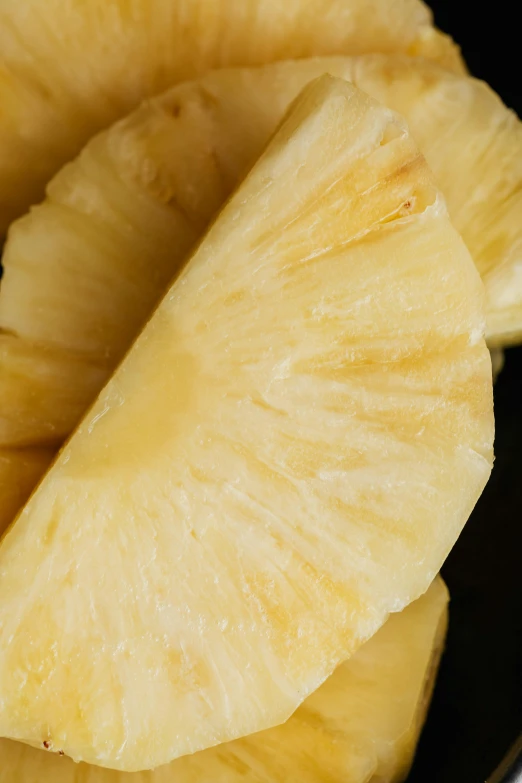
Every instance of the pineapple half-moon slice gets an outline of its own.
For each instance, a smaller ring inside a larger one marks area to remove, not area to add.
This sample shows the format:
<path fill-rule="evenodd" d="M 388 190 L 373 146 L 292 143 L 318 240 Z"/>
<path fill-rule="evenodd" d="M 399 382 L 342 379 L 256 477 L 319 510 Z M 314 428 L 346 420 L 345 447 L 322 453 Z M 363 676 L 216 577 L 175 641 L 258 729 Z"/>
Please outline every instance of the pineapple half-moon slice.
<path fill-rule="evenodd" d="M 381 783 L 398 783 L 404 779 L 412 761 L 417 739 L 425 718 L 444 642 L 447 623 L 448 592 L 439 576 L 426 593 L 400 613 L 392 615 L 383 627 L 348 661 L 340 665 L 328 680 L 281 726 L 179 759 L 152 772 L 124 773 L 78 764 L 59 756 L 59 748 L 48 746 L 49 754 L 9 740 L 0 740 L 0 783 L 288 783 L 293 780 L 302 783 L 369 783 L 377 780 Z"/>
<path fill-rule="evenodd" d="M 41 745 L 45 740 L 78 760 L 129 771 L 149 769 L 183 755 L 279 724 L 382 625 L 390 611 L 399 611 L 427 589 L 467 519 L 491 472 L 493 429 L 491 363 L 484 339 L 483 287 L 466 247 L 452 225 L 428 168 L 401 119 L 346 82 L 325 76 L 305 90 L 260 160 L 220 216 L 4 540 L 0 552 L 0 735 Z"/>
<path fill-rule="evenodd" d="M 522 334 L 522 283 L 517 272 L 522 230 L 518 216 L 522 209 L 522 126 L 485 84 L 466 77 L 457 77 L 424 60 L 370 55 L 357 58 L 328 58 L 279 63 L 259 69 L 220 71 L 174 89 L 146 105 L 91 142 L 76 161 L 64 169 L 49 186 L 46 201 L 13 226 L 4 252 L 5 276 L 0 291 L 0 325 L 12 334 L 0 346 L 0 398 L 4 407 L 0 419 L 0 445 L 8 449 L 21 446 L 58 447 L 70 433 L 140 329 L 167 284 L 237 182 L 263 148 L 286 108 L 305 84 L 325 71 L 350 79 L 370 93 L 404 112 L 448 200 L 453 219 L 480 264 L 488 296 L 489 341 L 493 343 L 516 341 Z M 29 488 L 28 478 L 18 479 Z"/>
<path fill-rule="evenodd" d="M 359 58 L 316 59 L 276 64 L 258 69 L 214 72 L 198 81 L 179 86 L 162 97 L 147 104 L 89 144 L 78 159 L 62 171 L 49 186 L 47 200 L 13 225 L 4 253 L 5 275 L 0 291 L 0 327 L 11 333 L 11 357 L 4 352 L 5 371 L 0 374 L 0 396 L 5 410 L 0 422 L 0 445 L 10 449 L 18 444 L 56 446 L 66 438 L 140 329 L 171 278 L 246 170 L 260 153 L 289 104 L 307 82 L 326 71 L 347 78 L 385 103 L 404 113 L 448 201 L 453 220 L 471 250 L 486 286 L 489 342 L 493 344 L 515 341 L 522 336 L 522 282 L 519 271 L 522 242 L 522 125 L 481 81 L 453 75 L 426 61 L 398 57 L 368 56 Z M 44 346 L 56 365 L 47 371 L 48 386 L 34 380 L 27 391 L 25 375 L 10 370 L 9 362 L 17 363 L 16 351 L 31 358 L 37 345 L 43 348 L 37 363 L 44 368 Z M 84 371 L 68 370 L 73 379 L 64 386 L 60 379 L 74 363 L 73 354 L 85 361 Z M 34 401 L 32 415 L 27 416 L 27 394 Z M 60 371 L 58 350 L 63 352 L 64 369 Z M 47 403 L 39 397 L 53 395 Z"/>
<path fill-rule="evenodd" d="M 372 51 L 421 53 L 462 71 L 463 67 L 459 52 L 451 40 L 434 29 L 431 12 L 421 0 L 189 0 L 45 0 L 1 0 L 0 17 L 0 237 L 4 234 L 10 222 L 42 199 L 45 185 L 61 166 L 76 155 L 92 135 L 135 108 L 142 100 L 165 90 L 174 84 L 216 67 L 258 65 L 284 59 L 318 55 L 355 54 Z"/>

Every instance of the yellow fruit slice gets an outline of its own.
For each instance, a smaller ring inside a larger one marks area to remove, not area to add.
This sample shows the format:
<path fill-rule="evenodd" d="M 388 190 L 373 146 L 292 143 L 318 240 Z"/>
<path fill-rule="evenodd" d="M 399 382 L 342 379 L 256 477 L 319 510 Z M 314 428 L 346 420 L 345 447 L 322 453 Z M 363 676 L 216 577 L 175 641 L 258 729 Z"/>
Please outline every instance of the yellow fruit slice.
<path fill-rule="evenodd" d="M 483 279 L 486 290 L 487 336 L 490 345 L 499 346 L 522 341 L 522 221 L 522 125 L 515 113 L 507 109 L 496 94 L 484 83 L 467 77 L 448 74 L 432 63 L 425 63 L 420 67 L 413 67 L 406 58 L 364 58 L 364 65 L 358 68 L 355 84 L 405 116 L 415 139 L 426 158 L 447 201 L 452 220 L 464 239 Z"/>
<path fill-rule="evenodd" d="M 398 57 L 369 56 L 281 63 L 259 69 L 214 72 L 198 81 L 178 87 L 139 110 L 89 144 L 75 163 L 65 168 L 48 187 L 48 200 L 14 225 L 4 253 L 5 275 L 0 294 L 0 325 L 17 336 L 9 356 L 3 353 L 4 372 L 0 373 L 0 397 L 12 427 L 0 429 L 2 446 L 58 444 L 67 436 L 137 334 L 167 284 L 237 182 L 259 154 L 280 118 L 303 85 L 325 70 L 349 78 L 365 90 L 405 114 L 447 198 L 454 222 L 473 252 L 486 283 L 490 343 L 515 341 L 522 332 L 522 280 L 518 281 L 518 249 L 522 244 L 522 167 L 521 124 L 482 82 L 449 74 L 429 62 Z M 38 365 L 49 382 L 37 384 L 32 368 Z M 19 373 L 25 356 L 28 373 Z"/>
<path fill-rule="evenodd" d="M 56 376 L 56 385 L 72 412 L 58 428 L 53 420 L 63 407 L 58 395 L 33 405 L 31 417 L 20 403 L 10 408 L 12 398 L 39 400 L 47 390 L 12 386 L 0 392 L 6 410 L 23 433 L 23 444 L 55 444 L 65 437 L 137 334 L 167 283 L 240 177 L 259 153 L 286 108 L 305 83 L 325 70 L 349 78 L 379 99 L 404 112 L 448 200 L 452 216 L 483 271 L 488 297 L 489 341 L 494 344 L 516 340 L 522 332 L 522 282 L 518 280 L 518 254 L 522 231 L 518 217 L 522 204 L 522 143 L 520 123 L 485 85 L 469 78 L 452 76 L 431 63 L 396 57 L 371 56 L 282 63 L 260 69 L 216 72 L 195 83 L 179 86 L 90 143 L 75 164 L 65 168 L 49 187 L 48 200 L 13 227 L 4 255 L 6 273 L 0 298 L 0 323 L 8 330 L 31 341 L 29 348 L 18 342 L 20 353 L 34 352 L 34 342 L 66 350 L 73 382 L 64 383 L 58 371 L 50 366 L 46 374 Z M 10 440 L 8 431 L 1 441 L 7 447 L 20 445 L 19 433 Z M 83 372 L 70 355 L 74 351 L 87 360 Z M 4 386 L 13 374 L 6 365 Z"/>
<path fill-rule="evenodd" d="M 520 123 L 485 85 L 472 79 L 452 76 L 429 62 L 393 56 L 366 56 L 358 58 L 330 58 L 281 63 L 258 69 L 213 72 L 198 81 L 182 85 L 146 105 L 91 142 L 76 161 L 64 169 L 49 186 L 47 200 L 13 226 L 4 252 L 5 274 L 0 295 L 0 325 L 19 338 L 10 358 L 4 355 L 4 372 L 0 376 L 0 397 L 14 427 L 1 440 L 5 448 L 23 444 L 58 444 L 69 432 L 130 345 L 168 283 L 238 181 L 260 153 L 291 101 L 308 81 L 326 71 L 349 78 L 372 94 L 404 112 L 449 202 L 452 218 L 478 259 L 487 288 L 490 343 L 509 341 L 522 333 L 522 284 L 517 281 L 518 248 L 522 241 L 522 188 Z M 30 357 L 29 376 L 19 373 L 17 352 Z M 31 381 L 33 364 L 49 377 L 48 386 Z M 46 363 L 44 348 L 59 366 Z M 33 359 L 36 342 L 42 351 Z M 32 410 L 21 403 L 29 398 Z"/>
<path fill-rule="evenodd" d="M 41 449 L 0 450 L 0 533 L 4 530 L 12 521 L 17 512 L 26 501 L 37 483 L 49 465 L 54 455 L 52 451 Z"/>
<path fill-rule="evenodd" d="M 426 594 L 398 614 L 393 614 L 383 627 L 348 661 L 341 665 L 319 690 L 312 694 L 285 724 L 258 734 L 179 759 L 153 772 L 132 774 L 74 764 L 70 759 L 58 757 L 59 748 L 49 747 L 50 754 L 7 740 L 0 741 L 0 783 L 132 783 L 270 783 L 342 781 L 346 783 L 368 783 L 376 780 L 387 783 L 403 780 L 411 763 L 416 744 L 428 707 L 446 631 L 448 594 L 443 581 L 438 577 Z"/>
<path fill-rule="evenodd" d="M 127 357 L 4 540 L 0 552 L 0 734 L 42 745 L 45 740 L 74 758 L 129 771 L 153 767 L 174 758 L 281 723 L 395 611 L 399 610 L 428 588 L 478 498 L 491 470 L 493 432 L 491 362 L 483 337 L 483 286 L 465 246 L 453 227 L 427 167 L 400 118 L 345 82 L 325 76 L 307 90 L 167 295 Z"/>
<path fill-rule="evenodd" d="M 280 2 L 261 0 L 91 0 L 20 0 L 3 0 L 0 10 L 0 103 L 3 111 L 0 126 L 0 236 L 13 219 L 41 200 L 46 183 L 65 162 L 75 156 L 92 135 L 136 107 L 145 98 L 212 68 L 235 65 L 256 65 L 294 57 L 386 51 L 419 52 L 456 68 L 463 68 L 458 50 L 449 38 L 434 30 L 431 12 L 420 0 L 296 0 Z"/>

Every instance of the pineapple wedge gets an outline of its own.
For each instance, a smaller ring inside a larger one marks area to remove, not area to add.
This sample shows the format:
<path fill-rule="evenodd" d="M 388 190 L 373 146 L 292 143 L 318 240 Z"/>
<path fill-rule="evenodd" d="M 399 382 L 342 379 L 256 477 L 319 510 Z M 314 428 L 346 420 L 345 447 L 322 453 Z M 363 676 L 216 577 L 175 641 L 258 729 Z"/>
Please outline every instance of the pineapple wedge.
<path fill-rule="evenodd" d="M 38 449 L 0 450 L 0 532 L 4 530 L 12 521 L 17 512 L 26 501 L 37 483 L 48 467 L 54 455 L 52 450 Z"/>
<path fill-rule="evenodd" d="M 152 772 L 130 774 L 76 764 L 57 755 L 58 749 L 50 747 L 47 754 L 22 744 L 6 740 L 0 740 L 0 783 L 171 783 L 314 783 L 337 782 L 348 783 L 395 783 L 403 780 L 410 766 L 429 703 L 446 631 L 448 596 L 444 583 L 438 576 L 426 594 L 389 620 L 350 660 L 341 665 L 319 690 L 312 694 L 284 725 L 179 759 Z"/>
<path fill-rule="evenodd" d="M 2 108 L 0 127 L 0 237 L 13 219 L 41 200 L 46 183 L 64 163 L 74 157 L 93 134 L 127 113 L 147 97 L 212 68 L 234 65 L 256 65 L 294 57 L 336 54 L 357 54 L 370 51 L 419 52 L 462 70 L 459 52 L 451 40 L 434 29 L 430 10 L 419 0 L 296 0 L 131 0 L 11 0 L 3 0 L 0 7 L 0 101 Z"/>
<path fill-rule="evenodd" d="M 140 330 L 166 286 L 219 208 L 262 150 L 287 107 L 306 83 L 326 71 L 345 77 L 404 112 L 447 198 L 454 221 L 478 260 L 488 295 L 489 342 L 515 341 L 522 333 L 522 283 L 518 280 L 518 250 L 522 245 L 522 228 L 517 214 L 522 210 L 522 140 L 520 123 L 485 85 L 467 77 L 456 77 L 426 61 L 392 56 L 365 56 L 358 58 L 326 58 L 274 64 L 260 69 L 218 71 L 176 88 L 146 105 L 89 143 L 78 159 L 66 168 L 50 183 L 47 200 L 12 227 L 4 254 L 5 274 L 0 291 L 0 326 L 17 337 L 0 373 L 0 394 L 10 426 L 0 424 L 0 443 L 6 448 L 21 445 L 57 446 L 70 432 Z M 25 355 L 28 373 L 19 373 Z M 41 368 L 35 379 L 33 367 Z"/>
<path fill-rule="evenodd" d="M 522 341 L 522 160 L 522 124 L 514 112 L 507 109 L 497 95 L 484 83 L 471 78 L 448 74 L 432 63 L 425 63 L 420 67 L 412 66 L 408 59 L 374 57 L 365 59 L 354 81 L 359 87 L 405 116 L 415 139 L 426 158 L 447 201 L 452 220 L 464 239 L 482 277 L 486 290 L 487 338 L 491 346 L 499 347 Z"/>
<path fill-rule="evenodd" d="M 390 611 L 399 611 L 428 588 L 491 474 L 493 431 L 491 365 L 484 339 L 483 286 L 464 244 L 452 226 L 428 168 L 400 118 L 346 82 L 325 76 L 305 90 L 260 160 L 221 215 L 0 546 L 0 735 L 42 746 L 45 742 L 78 760 L 129 771 L 149 769 L 183 755 L 279 724 L 382 624 Z"/>

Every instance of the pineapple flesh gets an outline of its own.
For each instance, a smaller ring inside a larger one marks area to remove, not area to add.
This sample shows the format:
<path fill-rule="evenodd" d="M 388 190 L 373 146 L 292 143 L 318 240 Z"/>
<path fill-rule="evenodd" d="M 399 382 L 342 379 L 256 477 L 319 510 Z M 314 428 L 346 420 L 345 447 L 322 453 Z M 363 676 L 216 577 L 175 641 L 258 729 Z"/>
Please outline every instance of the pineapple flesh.
<path fill-rule="evenodd" d="M 177 87 L 144 106 L 89 143 L 80 156 L 50 183 L 46 201 L 13 225 L 4 253 L 5 275 L 0 291 L 0 326 L 12 335 L 6 343 L 10 350 L 0 348 L 0 391 L 5 417 L 0 423 L 0 447 L 57 447 L 72 430 L 144 324 L 167 285 L 237 183 L 259 155 L 290 103 L 306 83 L 326 71 L 350 80 L 370 94 L 404 113 L 447 199 L 453 220 L 474 255 L 486 286 L 489 343 L 513 342 L 522 335 L 522 283 L 519 272 L 522 228 L 517 216 L 522 208 L 522 125 L 484 84 L 467 77 L 455 76 L 426 61 L 396 56 L 369 55 L 355 58 L 321 58 L 275 64 L 261 68 L 223 70 Z"/>
<path fill-rule="evenodd" d="M 301 783 L 325 783 L 330 780 L 345 783 L 398 783 L 404 779 L 410 766 L 429 703 L 446 631 L 448 592 L 439 576 L 423 596 L 399 613 L 392 615 L 382 628 L 348 661 L 340 665 L 328 680 L 281 726 L 179 759 L 152 772 L 124 773 L 74 763 L 58 756 L 59 748 L 49 747 L 49 754 L 9 740 L 0 740 L 0 783 L 157 783 L 286 783 L 297 780 Z"/>
<path fill-rule="evenodd" d="M 358 72 L 354 81 L 358 87 L 405 116 L 415 139 L 426 158 L 446 199 L 453 223 L 464 239 L 485 284 L 488 343 L 495 348 L 522 341 L 522 155 L 522 124 L 514 112 L 507 109 L 498 96 L 483 82 L 464 76 L 449 74 L 432 63 L 426 63 L 414 68 L 406 58 L 364 58 L 365 65 Z"/>
<path fill-rule="evenodd" d="M 379 629 L 390 612 L 399 611 L 427 589 L 459 533 L 491 473 L 493 429 L 491 363 L 484 339 L 483 287 L 466 247 L 452 226 L 429 169 L 400 118 L 346 82 L 324 76 L 305 90 L 237 194 L 232 198 L 0 546 L 0 735 L 41 746 L 44 741 L 77 760 L 128 771 L 152 768 L 178 757 L 277 725 Z"/>
<path fill-rule="evenodd" d="M 484 84 L 468 77 L 455 76 L 426 61 L 395 57 L 369 56 L 358 58 L 327 58 L 275 64 L 266 68 L 215 72 L 196 82 L 182 85 L 143 107 L 90 143 L 74 163 L 66 167 L 49 185 L 46 201 L 13 226 L 4 253 L 5 274 L 0 295 L 0 327 L 20 336 L 81 353 L 96 362 L 109 361 L 112 368 L 126 350 L 169 281 L 214 214 L 262 150 L 285 110 L 307 82 L 325 72 L 347 79 L 405 117 L 446 198 L 454 224 L 465 239 L 486 286 L 489 343 L 516 342 L 522 335 L 522 281 L 519 274 L 522 230 L 518 217 L 522 204 L 522 125 Z M 169 246 L 176 244 L 176 263 Z"/>
<path fill-rule="evenodd" d="M 236 65 L 257 65 L 293 57 L 385 51 L 419 52 L 462 71 L 463 65 L 454 42 L 434 29 L 431 13 L 421 0 L 292 0 L 269 2 L 262 0 L 66 0 L 3 0 L 0 10 L 0 102 L 3 108 L 0 123 L 0 235 L 4 234 L 10 222 L 42 199 L 45 185 L 64 163 L 74 157 L 92 135 L 136 107 L 142 100 L 211 68 Z"/>
<path fill-rule="evenodd" d="M 0 397 L 3 403 L 0 418 L 0 448 L 47 447 L 58 447 L 70 433 L 107 378 L 106 371 L 94 363 L 91 365 L 75 354 L 32 343 L 12 335 L 0 334 Z"/>

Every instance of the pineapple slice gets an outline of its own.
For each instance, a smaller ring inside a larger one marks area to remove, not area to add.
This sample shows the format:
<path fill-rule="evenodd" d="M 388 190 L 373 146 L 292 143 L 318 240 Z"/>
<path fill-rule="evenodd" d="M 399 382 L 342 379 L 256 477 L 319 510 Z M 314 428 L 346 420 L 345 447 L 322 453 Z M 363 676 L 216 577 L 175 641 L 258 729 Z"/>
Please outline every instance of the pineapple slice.
<path fill-rule="evenodd" d="M 520 123 L 484 84 L 465 77 L 457 77 L 428 62 L 399 57 L 369 56 L 358 58 L 330 58 L 281 63 L 259 69 L 221 71 L 175 88 L 92 141 L 75 163 L 65 168 L 49 186 L 47 201 L 13 225 L 4 255 L 6 271 L 0 294 L 0 326 L 20 337 L 9 357 L 3 354 L 0 394 L 11 426 L 0 428 L 0 444 L 7 448 L 21 445 L 58 445 L 68 434 L 130 345 L 169 281 L 216 212 L 260 152 L 294 96 L 309 80 L 326 71 L 348 78 L 383 101 L 404 112 L 449 200 L 450 212 L 482 270 L 488 298 L 489 341 L 493 344 L 516 341 L 522 333 L 522 284 L 518 279 L 518 250 L 522 243 L 518 213 L 522 207 L 522 139 Z M 30 359 L 29 375 L 20 373 L 16 350 Z M 42 368 L 33 381 L 33 365 Z M 32 358 L 38 343 L 42 356 Z M 67 352 L 61 361 L 57 352 Z"/>
<path fill-rule="evenodd" d="M 398 611 L 428 589 L 491 473 L 493 429 L 491 363 L 483 337 L 483 286 L 463 242 L 454 230 L 428 168 L 400 118 L 347 83 L 326 76 L 308 88 L 158 308 L 150 322 L 3 541 L 0 550 L 0 735 L 42 746 L 46 742 L 76 759 L 128 771 L 149 769 L 183 755 L 279 724 L 381 625 L 390 611 Z"/>
<path fill-rule="evenodd" d="M 10 740 L 0 740 L 0 783 L 160 783 L 286 783 L 297 780 L 301 783 L 323 783 L 328 780 L 346 783 L 393 782 L 403 780 L 411 764 L 416 744 L 428 707 L 446 631 L 448 592 L 439 576 L 425 595 L 389 620 L 350 660 L 341 665 L 327 681 L 281 726 L 179 759 L 152 772 L 131 774 L 73 764 L 69 759 L 51 755 Z M 56 755 L 59 749 L 48 747 Z"/>
<path fill-rule="evenodd" d="M 46 183 L 65 162 L 74 157 L 93 134 L 127 113 L 144 99 L 209 69 L 229 65 L 255 65 L 294 57 L 386 51 L 419 52 L 462 70 L 459 52 L 451 40 L 434 29 L 430 10 L 419 0 L 297 0 L 272 1 L 256 0 L 124 0 L 22 0 L 3 0 L 0 9 L 0 102 L 3 110 L 0 125 L 0 237 L 13 219 L 41 200 Z"/>
<path fill-rule="evenodd" d="M 78 160 L 66 167 L 49 186 L 47 200 L 12 227 L 4 253 L 5 274 L 0 294 L 0 326 L 24 338 L 75 351 L 112 369 L 127 349 L 176 270 L 234 186 L 259 155 L 289 104 L 308 81 L 327 71 L 351 81 L 387 105 L 404 114 L 447 199 L 453 220 L 469 247 L 486 284 L 489 343 L 517 342 L 522 336 L 522 283 L 519 272 L 519 252 L 522 245 L 522 230 L 518 215 L 522 208 L 522 125 L 486 85 L 471 78 L 455 76 L 428 62 L 398 57 L 369 56 L 360 58 L 328 58 L 282 63 L 257 69 L 214 72 L 196 82 L 182 85 L 142 108 L 88 144 Z"/>
<path fill-rule="evenodd" d="M 53 451 L 42 449 L 36 449 L 4 450 L 0 449 L 0 533 L 12 522 L 16 513 L 26 501 L 40 478 L 48 467 L 53 457 Z"/>
<path fill-rule="evenodd" d="M 425 156 L 447 201 L 452 220 L 464 239 L 483 279 L 486 290 L 487 336 L 490 346 L 501 346 L 522 341 L 522 224 L 520 218 L 522 211 L 522 125 L 515 113 L 507 109 L 498 97 L 485 83 L 466 77 L 452 75 L 427 62 L 420 67 L 413 67 L 407 58 L 364 58 L 365 65 L 358 70 L 355 81 L 358 87 L 405 116 L 415 139 Z"/>
<path fill-rule="evenodd" d="M 0 293 L 0 326 L 14 334 L 9 354 L 1 351 L 0 395 L 9 424 L 0 421 L 0 444 L 7 448 L 21 445 L 57 446 L 70 432 L 143 325 L 165 287 L 236 184 L 257 157 L 291 101 L 306 83 L 326 70 L 348 78 L 405 113 L 448 197 L 454 221 L 480 262 L 488 294 L 489 339 L 492 343 L 512 340 L 522 333 L 522 285 L 517 282 L 518 247 L 522 245 L 522 230 L 517 216 L 522 207 L 522 141 L 520 124 L 483 83 L 449 74 L 431 63 L 398 57 L 367 56 L 359 58 L 316 59 L 276 64 L 258 69 L 214 72 L 196 82 L 179 86 L 142 108 L 88 144 L 78 160 L 64 169 L 49 186 L 47 201 L 13 225 L 4 255 L 5 275 Z M 472 198 L 472 193 L 487 194 L 487 198 Z M 504 183 L 509 170 L 511 186 Z"/>

